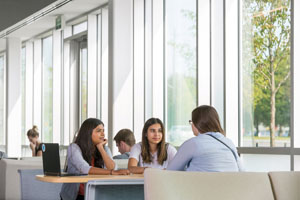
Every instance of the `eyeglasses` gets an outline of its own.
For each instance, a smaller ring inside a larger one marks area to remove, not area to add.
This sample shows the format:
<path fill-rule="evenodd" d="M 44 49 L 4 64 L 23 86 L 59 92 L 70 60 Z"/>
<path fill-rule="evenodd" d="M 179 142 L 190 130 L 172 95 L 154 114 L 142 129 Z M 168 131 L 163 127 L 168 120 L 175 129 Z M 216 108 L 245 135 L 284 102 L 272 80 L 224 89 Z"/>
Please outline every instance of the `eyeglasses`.
<path fill-rule="evenodd" d="M 189 124 L 192 125 L 193 124 L 192 120 L 189 120 Z"/>

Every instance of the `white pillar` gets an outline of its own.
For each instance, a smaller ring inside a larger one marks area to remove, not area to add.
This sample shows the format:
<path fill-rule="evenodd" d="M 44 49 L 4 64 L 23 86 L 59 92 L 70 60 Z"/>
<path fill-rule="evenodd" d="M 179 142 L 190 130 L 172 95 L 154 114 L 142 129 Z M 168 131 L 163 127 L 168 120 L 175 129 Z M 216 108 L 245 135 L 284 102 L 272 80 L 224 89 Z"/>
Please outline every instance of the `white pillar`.
<path fill-rule="evenodd" d="M 25 111 L 26 115 L 25 122 L 25 129 L 26 131 L 32 128 L 33 126 L 33 79 L 33 43 L 34 42 L 30 41 L 26 43 L 26 72 L 25 70 L 26 75 L 25 77 L 26 85 L 25 94 L 26 92 L 25 99 L 25 104 L 26 102 Z M 26 138 L 26 144 L 29 144 L 29 142 Z"/>
<path fill-rule="evenodd" d="M 21 42 L 19 38 L 7 38 L 6 49 L 7 53 L 6 55 L 7 77 L 7 83 L 6 87 L 7 95 L 6 103 L 7 111 L 6 109 L 7 128 L 6 132 L 7 134 L 6 141 L 7 155 L 10 157 L 17 157 L 21 156 L 21 91 L 20 87 L 21 81 L 20 77 L 21 73 Z"/>
<path fill-rule="evenodd" d="M 62 52 L 61 37 L 62 35 L 60 30 L 53 32 L 53 142 L 56 143 L 60 143 L 61 127 L 61 77 L 62 69 L 61 64 L 62 56 Z"/>
<path fill-rule="evenodd" d="M 109 108 L 109 122 L 108 127 L 111 132 L 107 133 L 108 137 L 109 145 L 111 148 L 113 153 L 117 153 L 116 147 L 112 145 L 114 136 L 121 128 L 128 128 L 132 130 L 133 126 L 133 64 L 132 60 L 133 56 L 133 21 L 132 17 L 133 9 L 133 0 L 109 0 L 109 48 Z"/>
<path fill-rule="evenodd" d="M 91 15 L 88 15 L 88 67 L 87 72 L 88 76 L 87 83 L 87 116 L 88 118 L 92 117 L 95 118 L 97 114 L 97 101 L 96 103 L 97 97 L 97 42 L 94 41 L 97 41 L 97 16 L 93 14 L 89 14 Z"/>

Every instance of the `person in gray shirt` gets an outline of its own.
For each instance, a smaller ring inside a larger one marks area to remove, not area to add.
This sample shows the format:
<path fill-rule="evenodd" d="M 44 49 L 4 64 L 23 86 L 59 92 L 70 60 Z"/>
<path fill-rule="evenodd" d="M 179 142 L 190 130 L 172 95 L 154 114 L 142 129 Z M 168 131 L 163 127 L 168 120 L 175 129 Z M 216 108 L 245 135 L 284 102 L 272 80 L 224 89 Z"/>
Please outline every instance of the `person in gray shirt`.
<path fill-rule="evenodd" d="M 104 129 L 104 125 L 102 121 L 98 119 L 94 118 L 90 118 L 85 120 L 81 126 L 77 136 L 74 143 L 70 144 L 68 148 L 67 157 L 67 172 L 73 174 L 84 174 L 107 175 L 128 175 L 130 170 L 114 170 L 115 166 L 110 150 L 106 145 L 107 143 L 107 139 L 105 139 Z M 64 183 L 62 187 L 60 195 L 63 200 L 84 199 L 84 191 L 85 185 L 78 183 Z"/>
<path fill-rule="evenodd" d="M 115 141 L 119 151 L 122 154 L 120 155 L 114 156 L 113 159 L 128 159 L 130 155 L 131 148 L 135 143 L 135 139 L 134 135 L 132 131 L 128 129 L 121 129 L 116 135 L 114 138 Z"/>

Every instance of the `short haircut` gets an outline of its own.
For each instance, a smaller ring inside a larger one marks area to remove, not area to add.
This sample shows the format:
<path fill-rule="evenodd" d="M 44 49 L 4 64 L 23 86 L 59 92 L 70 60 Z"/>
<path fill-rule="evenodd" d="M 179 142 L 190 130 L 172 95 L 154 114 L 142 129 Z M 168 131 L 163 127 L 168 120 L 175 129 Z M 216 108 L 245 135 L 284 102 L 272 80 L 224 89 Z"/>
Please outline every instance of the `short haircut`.
<path fill-rule="evenodd" d="M 128 129 L 122 129 L 115 135 L 114 139 L 118 144 L 122 141 L 124 142 L 131 147 L 132 146 L 135 144 L 135 139 L 134 135 L 132 131 Z"/>

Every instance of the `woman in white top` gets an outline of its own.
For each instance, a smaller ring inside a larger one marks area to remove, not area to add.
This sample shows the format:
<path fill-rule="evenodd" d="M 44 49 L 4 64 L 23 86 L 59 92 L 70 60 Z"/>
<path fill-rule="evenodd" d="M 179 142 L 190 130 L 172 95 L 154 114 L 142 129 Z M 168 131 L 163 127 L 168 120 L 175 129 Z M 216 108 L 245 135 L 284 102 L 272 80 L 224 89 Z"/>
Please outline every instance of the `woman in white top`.
<path fill-rule="evenodd" d="M 142 136 L 142 142 L 134 145 L 131 149 L 128 165 L 128 169 L 129 169 L 131 173 L 139 174 L 143 173 L 145 168 L 149 167 L 154 168 L 165 169 L 170 161 L 172 160 L 176 153 L 176 149 L 170 145 L 165 143 L 165 131 L 164 126 L 161 120 L 157 118 L 151 118 L 146 121 L 143 129 Z"/>

